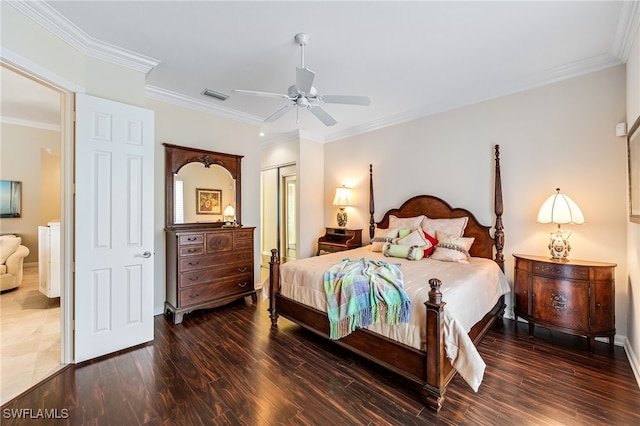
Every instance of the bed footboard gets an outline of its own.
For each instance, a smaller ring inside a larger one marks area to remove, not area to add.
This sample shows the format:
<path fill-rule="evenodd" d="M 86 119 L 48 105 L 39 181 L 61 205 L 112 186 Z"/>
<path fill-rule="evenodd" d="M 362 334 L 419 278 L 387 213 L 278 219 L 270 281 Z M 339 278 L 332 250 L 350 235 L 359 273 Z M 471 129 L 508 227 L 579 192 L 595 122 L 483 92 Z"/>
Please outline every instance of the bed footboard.
<path fill-rule="evenodd" d="M 438 412 L 442 406 L 447 385 L 454 376 L 456 372 L 446 358 L 444 347 L 443 315 L 446 303 L 442 301 L 442 295 L 440 291 L 441 281 L 433 277 L 429 282 L 430 287 L 429 300 L 425 302 L 427 334 L 426 351 L 422 351 L 394 341 L 365 329 L 358 329 L 344 338 L 333 342 L 390 370 L 399 375 L 420 385 L 425 393 L 425 405 Z M 315 333 L 327 338 L 329 337 L 329 325 L 326 313 L 314 309 L 279 295 L 280 262 L 277 250 L 273 249 L 270 263 L 269 294 L 269 311 L 272 327 L 277 327 L 277 322 L 280 315 Z"/>

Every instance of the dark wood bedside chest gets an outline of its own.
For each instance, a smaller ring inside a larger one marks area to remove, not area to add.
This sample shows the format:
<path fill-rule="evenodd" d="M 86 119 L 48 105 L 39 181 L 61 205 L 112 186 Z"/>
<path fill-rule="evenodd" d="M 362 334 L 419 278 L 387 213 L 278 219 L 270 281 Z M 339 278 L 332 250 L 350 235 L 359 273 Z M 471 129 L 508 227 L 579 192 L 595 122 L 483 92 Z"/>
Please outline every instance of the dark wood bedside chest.
<path fill-rule="evenodd" d="M 573 260 L 564 262 L 551 260 L 547 257 L 514 254 L 515 262 L 514 280 L 515 300 L 515 315 L 529 321 L 529 335 L 533 336 L 535 325 L 575 335 L 587 336 L 588 351 L 593 353 L 595 336 L 605 336 L 609 338 L 610 349 L 613 350 L 613 341 L 615 334 L 615 269 L 617 265 L 613 263 Z"/>
<path fill-rule="evenodd" d="M 320 255 L 321 251 L 332 252 L 337 252 L 355 248 L 362 246 L 362 229 L 331 228 L 327 227 L 325 230 L 325 235 L 318 239 L 318 246 L 316 255 Z"/>

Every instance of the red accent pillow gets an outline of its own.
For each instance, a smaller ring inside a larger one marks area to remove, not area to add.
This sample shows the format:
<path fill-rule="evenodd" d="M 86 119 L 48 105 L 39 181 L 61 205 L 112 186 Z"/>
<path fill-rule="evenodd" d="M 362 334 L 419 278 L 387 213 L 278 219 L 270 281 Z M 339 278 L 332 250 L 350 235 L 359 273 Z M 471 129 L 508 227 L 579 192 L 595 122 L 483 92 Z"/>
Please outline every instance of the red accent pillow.
<path fill-rule="evenodd" d="M 425 239 L 431 243 L 431 246 L 425 249 L 424 252 L 424 256 L 425 258 L 431 255 L 435 249 L 435 247 L 438 242 L 438 240 L 423 230 L 423 232 Z"/>

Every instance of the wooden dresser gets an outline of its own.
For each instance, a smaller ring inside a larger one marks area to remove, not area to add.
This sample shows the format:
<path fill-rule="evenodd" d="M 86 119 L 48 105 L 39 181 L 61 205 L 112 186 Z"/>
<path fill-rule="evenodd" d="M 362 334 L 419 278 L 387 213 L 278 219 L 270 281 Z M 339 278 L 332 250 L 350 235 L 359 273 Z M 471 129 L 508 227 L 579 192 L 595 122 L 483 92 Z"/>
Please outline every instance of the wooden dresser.
<path fill-rule="evenodd" d="M 589 353 L 593 351 L 595 337 L 606 335 L 609 339 L 610 349 L 613 349 L 613 341 L 615 334 L 615 270 L 616 264 L 612 263 L 573 260 L 565 262 L 553 261 L 546 257 L 515 254 L 515 271 L 514 275 L 515 299 L 515 315 L 529 321 L 529 335 L 533 336 L 535 324 L 558 331 L 587 337 Z"/>
<path fill-rule="evenodd" d="M 184 314 L 197 309 L 210 308 L 225 304 L 246 296 L 252 296 L 254 303 L 257 298 L 254 286 L 253 251 L 253 239 L 254 227 L 239 227 L 237 228 L 196 229 L 185 231 L 166 231 L 167 244 L 167 268 L 165 314 L 173 317 L 173 323 L 178 324 L 182 322 Z"/>

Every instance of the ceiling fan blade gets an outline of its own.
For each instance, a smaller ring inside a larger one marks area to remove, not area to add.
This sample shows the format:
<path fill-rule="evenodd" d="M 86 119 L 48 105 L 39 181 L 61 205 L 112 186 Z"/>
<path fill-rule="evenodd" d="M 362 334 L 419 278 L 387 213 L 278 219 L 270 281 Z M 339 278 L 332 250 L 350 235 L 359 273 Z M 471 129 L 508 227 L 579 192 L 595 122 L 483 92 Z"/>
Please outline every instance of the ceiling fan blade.
<path fill-rule="evenodd" d="M 337 122 L 337 121 L 321 108 L 313 105 L 306 108 L 327 126 L 332 126 L 338 123 Z"/>
<path fill-rule="evenodd" d="M 371 102 L 370 97 L 366 96 L 335 95 L 323 95 L 321 96 L 317 96 L 317 98 L 320 102 L 327 103 L 342 104 L 355 105 L 359 105 L 368 106 Z"/>
<path fill-rule="evenodd" d="M 232 89 L 231 92 L 234 93 L 241 95 L 249 96 L 272 97 L 291 100 L 292 99 L 288 96 L 289 95 L 266 92 L 255 91 L 238 89 Z"/>
<path fill-rule="evenodd" d="M 298 91 L 305 94 L 309 94 L 310 93 L 315 76 L 314 72 L 306 68 L 301 68 L 297 67 L 296 70 L 296 82 L 295 86 Z"/>
<path fill-rule="evenodd" d="M 291 108 L 295 107 L 295 104 L 289 104 L 279 109 L 265 119 L 264 122 L 271 122 L 275 121 L 287 113 Z"/>

